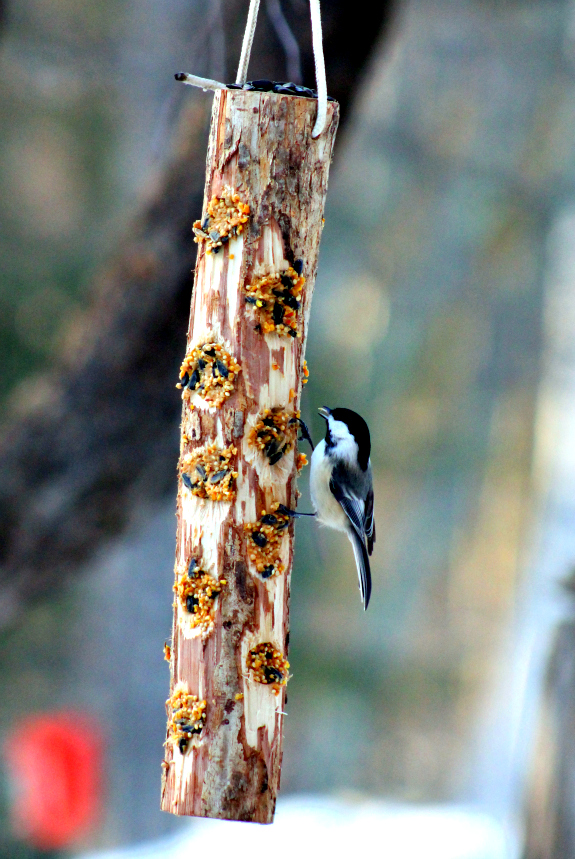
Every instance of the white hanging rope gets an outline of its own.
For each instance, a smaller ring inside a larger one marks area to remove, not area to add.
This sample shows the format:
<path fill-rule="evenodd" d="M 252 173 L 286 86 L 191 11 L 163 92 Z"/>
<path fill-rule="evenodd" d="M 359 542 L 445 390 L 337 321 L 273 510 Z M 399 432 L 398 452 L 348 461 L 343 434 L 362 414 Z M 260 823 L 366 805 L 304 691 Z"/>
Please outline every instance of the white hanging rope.
<path fill-rule="evenodd" d="M 313 139 L 319 137 L 325 128 L 327 120 L 327 88 L 323 50 L 320 8 L 320 0 L 310 0 L 310 7 L 312 34 L 312 38 L 318 98 L 318 109 L 315 123 L 312 132 Z M 249 62 L 258 15 L 260 0 L 250 0 L 250 4 L 236 80 L 236 84 L 243 86 L 246 82 Z M 219 82 L 185 73 L 179 73 L 175 76 L 178 81 L 207 90 L 215 90 L 225 89 L 226 85 Z"/>
<path fill-rule="evenodd" d="M 319 0 L 310 0 L 310 5 L 312 32 L 312 39 L 316 77 L 316 81 L 318 96 L 318 110 L 315 124 L 312 133 L 312 138 L 316 138 L 324 131 L 327 118 L 327 88 L 324 57 L 323 51 L 320 9 L 320 4 Z"/>
<path fill-rule="evenodd" d="M 251 51 L 257 20 L 258 11 L 259 11 L 260 0 L 250 0 L 250 6 L 243 41 L 240 59 L 236 79 L 236 83 L 241 85 L 245 84 L 247 77 L 247 73 Z"/>

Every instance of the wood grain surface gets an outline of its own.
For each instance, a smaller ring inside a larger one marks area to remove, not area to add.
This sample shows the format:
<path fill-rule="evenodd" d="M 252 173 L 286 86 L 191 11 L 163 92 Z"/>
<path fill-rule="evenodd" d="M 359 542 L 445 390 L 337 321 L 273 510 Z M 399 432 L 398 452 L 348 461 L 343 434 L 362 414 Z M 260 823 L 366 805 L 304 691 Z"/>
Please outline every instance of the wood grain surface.
<path fill-rule="evenodd" d="M 298 410 L 303 378 L 303 366 L 313 286 L 316 273 L 329 168 L 338 118 L 338 104 L 329 103 L 327 131 L 314 141 L 311 136 L 317 105 L 312 99 L 231 90 L 215 94 L 208 152 L 203 218 L 211 199 L 230 190 L 251 208 L 244 231 L 224 245 L 217 254 L 206 252 L 206 242 L 199 244 L 186 353 L 207 340 L 220 343 L 240 365 L 232 394 L 219 409 L 205 402 L 199 392 L 184 394 L 180 464 L 214 441 L 221 448 L 235 447 L 236 498 L 229 501 L 214 501 L 193 495 L 180 479 L 177 509 L 176 577 L 184 575 L 191 557 L 200 557 L 202 569 L 226 584 L 214 602 L 214 628 L 207 636 L 191 626 L 182 602 L 175 600 L 171 662 L 171 690 L 182 687 L 207 702 L 205 726 L 199 736 L 195 735 L 182 753 L 177 744 L 167 741 L 161 807 L 172 813 L 271 823 L 280 779 L 285 688 L 256 682 L 245 664 L 250 650 L 265 641 L 288 658 L 290 577 L 293 553 L 293 522 L 282 537 L 281 557 L 286 570 L 265 580 L 249 557 L 245 525 L 254 522 L 277 501 L 294 510 L 297 504 L 297 444 L 273 465 L 250 441 L 250 433 L 264 409 L 281 407 L 290 414 Z M 246 286 L 259 276 L 285 271 L 297 260 L 303 261 L 304 285 L 297 319 L 298 337 L 262 332 L 256 307 L 245 302 Z"/>

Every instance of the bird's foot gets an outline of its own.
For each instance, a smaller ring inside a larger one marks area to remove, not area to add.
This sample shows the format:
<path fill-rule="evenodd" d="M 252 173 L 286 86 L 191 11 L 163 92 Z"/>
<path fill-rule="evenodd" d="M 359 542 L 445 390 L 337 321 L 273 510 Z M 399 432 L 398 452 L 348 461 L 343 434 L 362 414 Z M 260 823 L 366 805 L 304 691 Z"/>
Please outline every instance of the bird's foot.
<path fill-rule="evenodd" d="M 291 510 L 282 504 L 280 504 L 276 510 L 281 514 L 289 516 L 293 518 L 308 517 L 314 517 L 317 513 L 303 513 Z"/>
<path fill-rule="evenodd" d="M 298 438 L 299 441 L 308 441 L 311 447 L 312 451 L 314 450 L 314 445 L 308 428 L 304 421 L 300 418 L 295 417 L 291 419 L 289 423 L 298 423 L 301 434 Z"/>

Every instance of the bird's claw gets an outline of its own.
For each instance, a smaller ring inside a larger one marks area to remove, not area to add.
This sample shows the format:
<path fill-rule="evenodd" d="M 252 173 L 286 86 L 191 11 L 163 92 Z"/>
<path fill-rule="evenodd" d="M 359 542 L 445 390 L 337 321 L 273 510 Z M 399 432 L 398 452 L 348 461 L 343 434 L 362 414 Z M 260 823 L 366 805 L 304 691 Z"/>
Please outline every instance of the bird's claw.
<path fill-rule="evenodd" d="M 308 441 L 311 447 L 312 451 L 314 450 L 314 445 L 308 428 L 304 421 L 301 418 L 295 417 L 290 419 L 289 424 L 297 423 L 302 434 L 298 436 L 298 441 Z"/>
<path fill-rule="evenodd" d="M 276 510 L 281 514 L 294 518 L 298 518 L 306 516 L 311 517 L 317 515 L 314 513 L 303 513 L 291 510 L 281 503 Z"/>

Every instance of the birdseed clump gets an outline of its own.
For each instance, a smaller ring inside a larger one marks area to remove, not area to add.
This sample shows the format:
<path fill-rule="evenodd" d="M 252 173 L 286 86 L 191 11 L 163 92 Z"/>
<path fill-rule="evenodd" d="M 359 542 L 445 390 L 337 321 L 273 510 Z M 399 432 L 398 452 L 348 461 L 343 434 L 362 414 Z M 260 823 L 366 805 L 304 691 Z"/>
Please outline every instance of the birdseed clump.
<path fill-rule="evenodd" d="M 307 455 L 304 453 L 298 453 L 296 457 L 296 463 L 297 471 L 300 472 L 308 463 Z"/>
<path fill-rule="evenodd" d="M 200 701 L 197 696 L 188 693 L 183 689 L 177 689 L 171 697 L 167 700 L 166 704 L 171 710 L 171 716 L 168 726 L 168 742 L 179 747 L 180 752 L 184 754 L 190 741 L 194 735 L 200 734 L 204 726 L 206 718 L 206 700 Z"/>
<path fill-rule="evenodd" d="M 216 597 L 227 583 L 226 579 L 216 580 L 200 568 L 196 560 L 192 557 L 187 571 L 175 582 L 174 589 L 183 609 L 191 615 L 191 628 L 200 628 L 203 640 L 210 635 L 214 627 L 214 602 Z"/>
<path fill-rule="evenodd" d="M 289 515 L 281 513 L 282 505 L 276 502 L 268 514 L 265 509 L 257 522 L 244 524 L 244 528 L 248 535 L 248 556 L 263 579 L 268 579 L 284 572 L 285 568 L 281 560 L 281 546 L 283 535 L 290 521 Z"/>
<path fill-rule="evenodd" d="M 263 333 L 269 333 L 274 331 L 280 335 L 297 337 L 298 314 L 301 304 L 301 292 L 306 279 L 291 266 L 287 270 L 277 273 L 255 278 L 253 282 L 245 286 L 246 296 L 245 301 L 253 306 Z"/>
<path fill-rule="evenodd" d="M 182 480 L 185 486 L 194 495 L 201 498 L 208 498 L 214 501 L 234 501 L 236 494 L 236 488 L 235 483 L 238 473 L 232 469 L 231 460 L 237 453 L 237 449 L 233 446 L 219 449 L 216 442 L 204 448 L 197 450 L 183 458 L 180 468 Z"/>
<path fill-rule="evenodd" d="M 242 202 L 239 195 L 226 188 L 222 197 L 213 196 L 207 207 L 207 213 L 203 219 L 194 222 L 193 229 L 196 243 L 206 242 L 206 254 L 217 253 L 232 238 L 240 234 L 248 220 L 250 212 L 250 205 Z"/>
<path fill-rule="evenodd" d="M 230 397 L 234 389 L 234 380 L 241 367 L 224 347 L 215 342 L 211 341 L 194 347 L 186 356 L 180 368 L 180 377 L 176 387 L 184 391 L 184 397 L 190 397 L 190 392 L 197 391 L 207 403 L 218 408 Z"/>
<path fill-rule="evenodd" d="M 261 414 L 257 422 L 250 430 L 248 440 L 249 444 L 259 449 L 268 459 L 270 465 L 274 465 L 293 447 L 297 434 L 297 421 L 299 417 L 299 412 L 290 414 L 279 407 L 265 409 Z"/>
<path fill-rule="evenodd" d="M 273 694 L 278 695 L 281 687 L 287 685 L 289 663 L 271 643 L 265 641 L 249 651 L 247 659 L 247 667 L 252 673 L 252 677 L 255 682 L 271 685 Z"/>

